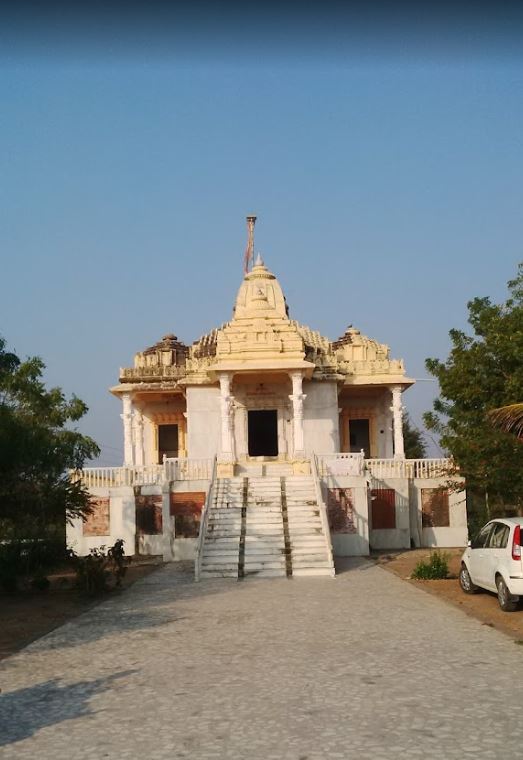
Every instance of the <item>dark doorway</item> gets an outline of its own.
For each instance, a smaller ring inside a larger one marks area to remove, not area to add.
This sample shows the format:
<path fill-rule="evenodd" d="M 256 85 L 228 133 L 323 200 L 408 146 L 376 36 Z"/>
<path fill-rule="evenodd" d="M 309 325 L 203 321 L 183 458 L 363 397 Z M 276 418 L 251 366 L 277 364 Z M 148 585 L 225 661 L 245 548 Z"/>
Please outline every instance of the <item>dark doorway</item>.
<path fill-rule="evenodd" d="M 178 425 L 174 424 L 161 424 L 158 429 L 158 443 L 159 463 L 162 463 L 164 455 L 168 458 L 178 457 Z"/>
<path fill-rule="evenodd" d="M 365 452 L 365 458 L 370 458 L 370 444 L 369 421 L 368 419 L 351 419 L 349 422 L 350 452 L 358 453 L 363 449 Z"/>
<path fill-rule="evenodd" d="M 277 410 L 257 410 L 248 412 L 248 452 L 250 456 L 278 456 Z"/>

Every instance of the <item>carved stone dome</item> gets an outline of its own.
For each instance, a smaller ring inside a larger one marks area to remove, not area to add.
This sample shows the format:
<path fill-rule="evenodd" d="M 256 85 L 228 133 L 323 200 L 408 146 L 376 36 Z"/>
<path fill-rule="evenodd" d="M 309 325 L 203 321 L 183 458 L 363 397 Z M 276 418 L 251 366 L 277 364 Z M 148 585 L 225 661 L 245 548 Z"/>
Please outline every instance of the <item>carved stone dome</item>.
<path fill-rule="evenodd" d="M 287 318 L 286 304 L 282 289 L 276 277 L 266 267 L 259 254 L 252 270 L 246 274 L 238 292 L 234 309 L 234 319 L 270 318 L 279 317 Z"/>

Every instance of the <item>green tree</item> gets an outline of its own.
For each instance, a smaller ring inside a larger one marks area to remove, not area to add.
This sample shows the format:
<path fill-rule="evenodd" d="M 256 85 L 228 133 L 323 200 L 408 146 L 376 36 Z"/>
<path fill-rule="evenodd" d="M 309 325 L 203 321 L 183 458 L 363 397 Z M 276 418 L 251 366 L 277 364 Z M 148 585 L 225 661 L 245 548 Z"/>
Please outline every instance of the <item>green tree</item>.
<path fill-rule="evenodd" d="M 403 417 L 403 433 L 405 457 L 408 459 L 422 459 L 426 457 L 426 445 L 422 431 L 413 425 L 407 412 Z"/>
<path fill-rule="evenodd" d="M 69 469 L 80 470 L 86 460 L 98 454 L 99 450 L 95 442 L 72 427 L 87 411 L 86 405 L 75 396 L 67 400 L 60 388 L 46 389 L 42 377 L 45 366 L 39 358 L 31 358 L 22 362 L 17 355 L 6 350 L 5 340 L 0 340 L 0 536 L 25 538 L 46 536 L 51 528 L 64 524 L 66 519 L 87 515 L 90 510 L 90 497 L 80 480 L 69 478 Z"/>
<path fill-rule="evenodd" d="M 523 448 L 516 437 L 492 424 L 490 412 L 496 408 L 513 404 L 523 399 L 523 264 L 520 264 L 516 278 L 508 283 L 509 297 L 503 304 L 494 304 L 487 298 L 476 298 L 468 303 L 468 321 L 473 331 L 473 336 L 458 330 L 450 330 L 452 348 L 445 363 L 433 358 L 426 360 L 427 370 L 439 380 L 440 395 L 434 403 L 434 411 L 423 416 L 426 426 L 440 435 L 442 446 L 452 455 L 467 483 L 467 489 L 488 494 L 490 505 L 498 508 L 521 506 L 523 494 Z"/>

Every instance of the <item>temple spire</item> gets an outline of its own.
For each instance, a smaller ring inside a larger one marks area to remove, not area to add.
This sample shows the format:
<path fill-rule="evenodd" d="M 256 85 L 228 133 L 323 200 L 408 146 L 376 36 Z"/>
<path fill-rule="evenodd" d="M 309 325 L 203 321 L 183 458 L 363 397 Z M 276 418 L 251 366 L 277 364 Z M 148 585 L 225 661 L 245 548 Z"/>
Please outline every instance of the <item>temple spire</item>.
<path fill-rule="evenodd" d="M 249 270 L 249 266 L 250 262 L 252 262 L 254 254 L 254 228 L 257 217 L 254 215 L 249 215 L 246 217 L 248 234 L 248 239 L 244 259 L 244 273 L 247 274 Z"/>

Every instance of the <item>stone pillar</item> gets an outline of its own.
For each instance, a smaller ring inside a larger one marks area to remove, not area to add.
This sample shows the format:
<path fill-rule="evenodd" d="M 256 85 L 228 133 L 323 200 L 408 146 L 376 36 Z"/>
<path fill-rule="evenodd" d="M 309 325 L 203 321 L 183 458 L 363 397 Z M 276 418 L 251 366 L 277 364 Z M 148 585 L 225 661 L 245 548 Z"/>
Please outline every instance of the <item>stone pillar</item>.
<path fill-rule="evenodd" d="M 123 422 L 124 440 L 124 466 L 131 466 L 134 464 L 132 435 L 132 422 L 133 410 L 131 394 L 129 393 L 122 393 L 123 412 L 121 416 Z"/>
<path fill-rule="evenodd" d="M 187 424 L 188 416 L 187 412 L 182 412 L 182 416 L 184 420 L 182 430 L 182 425 L 180 425 L 179 430 L 179 437 L 180 435 L 179 444 L 179 450 L 178 455 L 181 459 L 188 456 L 187 449 Z"/>
<path fill-rule="evenodd" d="M 393 426 L 394 448 L 394 459 L 405 459 L 403 432 L 403 407 L 401 401 L 401 395 L 403 390 L 403 386 L 391 386 L 392 400 L 392 404 L 391 409 L 393 413 Z"/>
<path fill-rule="evenodd" d="M 134 443 L 135 449 L 135 464 L 140 466 L 144 465 L 144 419 L 141 410 L 135 410 L 134 415 L 134 427 L 135 439 Z"/>
<path fill-rule="evenodd" d="M 293 393 L 289 397 L 293 405 L 293 416 L 294 458 L 303 458 L 305 454 L 303 422 L 303 406 L 306 396 L 302 391 L 302 383 L 303 377 L 301 371 L 289 373 L 292 381 L 292 387 Z"/>
<path fill-rule="evenodd" d="M 219 461 L 223 463 L 234 463 L 235 458 L 234 451 L 234 398 L 231 394 L 231 385 L 232 373 L 226 372 L 219 373 L 220 391 L 221 431 L 221 449 Z"/>

